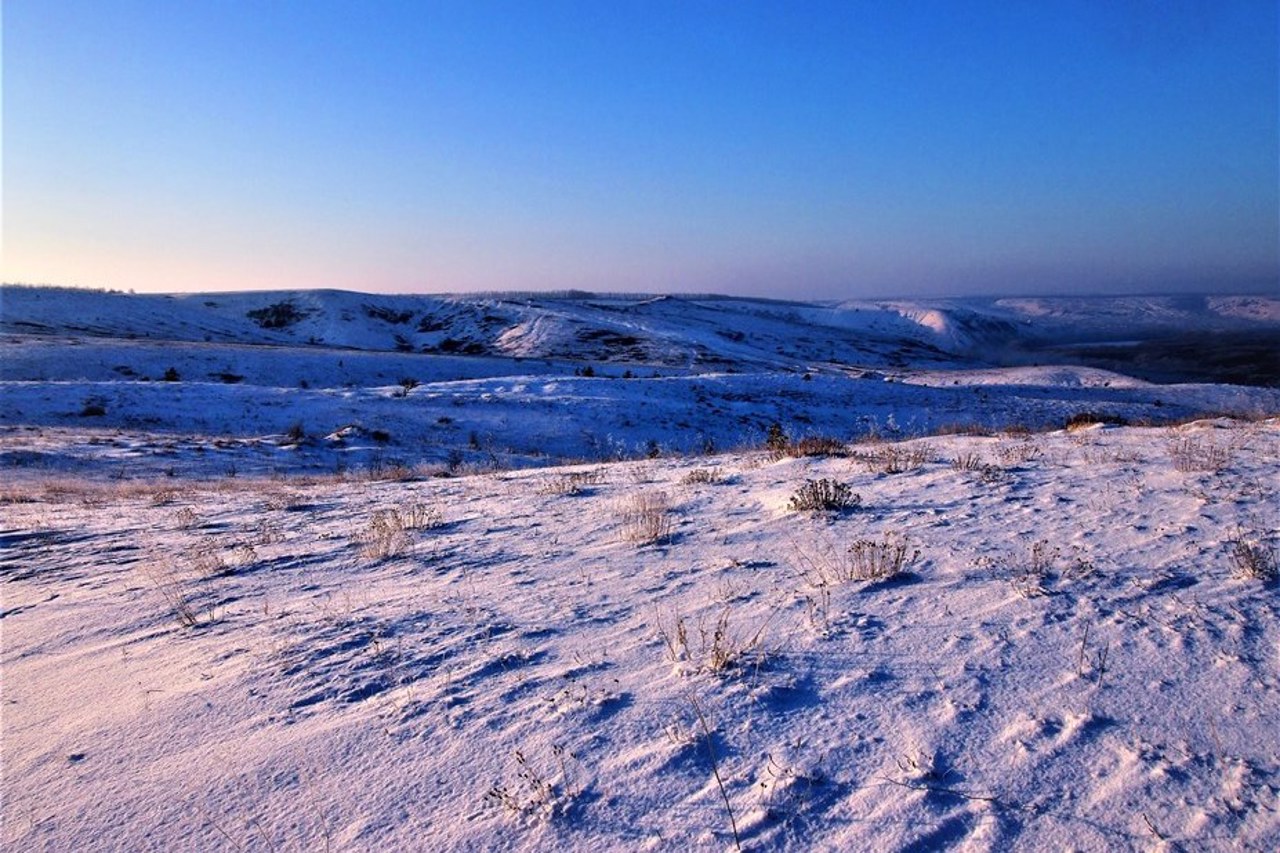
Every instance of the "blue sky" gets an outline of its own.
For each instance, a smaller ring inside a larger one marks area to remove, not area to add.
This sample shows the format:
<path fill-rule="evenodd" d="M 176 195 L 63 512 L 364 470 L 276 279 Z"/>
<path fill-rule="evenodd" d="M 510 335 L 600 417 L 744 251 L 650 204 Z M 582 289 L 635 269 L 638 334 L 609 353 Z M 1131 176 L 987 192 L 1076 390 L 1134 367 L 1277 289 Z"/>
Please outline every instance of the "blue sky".
<path fill-rule="evenodd" d="M 582 2 L 458 3 L 6 0 L 3 8 L 4 280 L 159 290 L 325 287 L 394 292 L 500 289 L 701 291 L 816 298 L 961 294 L 1275 289 L 1280 275 L 1280 169 L 1276 2 L 1093 0 L 1073 2 Z"/>

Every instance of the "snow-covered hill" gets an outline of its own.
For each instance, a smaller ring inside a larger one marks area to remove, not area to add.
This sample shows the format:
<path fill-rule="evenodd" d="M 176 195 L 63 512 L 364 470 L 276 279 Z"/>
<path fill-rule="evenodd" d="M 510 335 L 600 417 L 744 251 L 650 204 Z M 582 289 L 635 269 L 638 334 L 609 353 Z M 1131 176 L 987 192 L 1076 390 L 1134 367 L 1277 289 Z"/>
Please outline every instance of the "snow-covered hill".
<path fill-rule="evenodd" d="M 437 354 L 494 355 L 526 359 L 557 359 L 698 369 L 840 370 L 847 366 L 1001 364 L 1014 351 L 1036 346 L 1140 340 L 1177 334 L 1280 334 L 1280 298 L 1256 297 L 1086 298 L 799 303 L 720 297 L 674 297 L 511 294 L 480 297 L 391 296 L 320 290 L 215 294 L 135 295 L 52 288 L 5 287 L 0 292 L 0 331 L 10 335 L 68 336 L 199 343 L 319 347 Z"/>
<path fill-rule="evenodd" d="M 192 473 L 330 471 L 379 465 L 518 466 L 759 445 L 775 423 L 793 437 L 819 434 L 843 439 L 920 434 L 944 428 L 1050 428 L 1084 412 L 1117 420 L 1158 422 L 1208 414 L 1261 415 L 1280 411 L 1280 389 L 1217 384 L 1154 385 L 1113 371 L 1071 365 L 1002 367 L 1025 359 L 1027 347 L 1121 334 L 1134 338 L 1181 324 L 1185 334 L 1272 334 L 1274 312 L 1266 299 L 1031 300 L 817 304 L 721 298 L 501 295 L 477 297 L 378 296 L 332 291 L 137 296 L 66 289 L 7 287 L 1 291 L 0 459 L 17 474 L 67 468 L 83 473 Z"/>

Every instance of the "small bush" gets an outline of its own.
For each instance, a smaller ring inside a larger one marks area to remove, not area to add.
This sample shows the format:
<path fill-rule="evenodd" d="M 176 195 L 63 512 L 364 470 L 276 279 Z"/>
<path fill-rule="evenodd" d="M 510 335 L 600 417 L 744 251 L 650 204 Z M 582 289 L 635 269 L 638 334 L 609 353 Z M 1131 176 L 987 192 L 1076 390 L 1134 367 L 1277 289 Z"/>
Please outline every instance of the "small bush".
<path fill-rule="evenodd" d="M 443 514 L 439 509 L 420 502 L 415 502 L 406 505 L 403 510 L 398 512 L 401 525 L 408 530 L 425 530 L 437 528 L 444 524 Z M 397 513 L 394 509 L 390 512 Z"/>
<path fill-rule="evenodd" d="M 785 451 L 786 455 L 797 457 L 845 456 L 848 452 L 846 445 L 843 441 L 829 436 L 807 436 L 789 444 Z"/>
<path fill-rule="evenodd" d="M 538 488 L 538 493 L 548 495 L 573 495 L 581 493 L 586 487 L 601 484 L 604 480 L 604 472 L 599 468 L 586 471 L 576 471 L 563 476 L 554 478 L 543 483 Z"/>
<path fill-rule="evenodd" d="M 969 436 L 989 436 L 993 434 L 991 428 L 983 425 L 971 422 L 950 422 L 939 425 L 931 430 L 931 434 L 938 436 L 960 435 Z"/>
<path fill-rule="evenodd" d="M 779 458 L 786 453 L 790 445 L 790 441 L 780 423 L 775 421 L 769 426 L 766 438 L 765 447 L 772 455 Z"/>
<path fill-rule="evenodd" d="M 1009 467 L 1014 467 L 1040 458 L 1043 454 L 1041 448 L 1030 441 L 1022 440 L 1008 444 L 1001 444 L 995 451 L 997 458 L 1002 465 Z"/>
<path fill-rule="evenodd" d="M 202 622 L 201 618 L 176 571 L 169 567 L 149 566 L 141 569 L 164 599 L 173 616 L 182 627 L 191 628 L 198 627 Z"/>
<path fill-rule="evenodd" d="M 885 580 L 900 575 L 919 559 L 920 551 L 912 546 L 906 537 L 890 531 L 879 540 L 869 539 L 857 540 L 846 546 L 831 543 L 821 544 L 813 550 L 800 547 L 796 542 L 796 554 L 808 582 L 817 591 L 824 592 L 829 588 L 852 582 L 871 582 Z M 829 605 L 829 600 L 823 599 L 821 605 L 824 611 Z M 811 606 L 819 601 L 811 600 Z"/>
<path fill-rule="evenodd" d="M 673 526 L 667 495 L 661 492 L 654 492 L 633 495 L 619 506 L 618 513 L 621 523 L 621 535 L 624 540 L 640 545 L 664 543 L 671 538 Z"/>
<path fill-rule="evenodd" d="M 1208 441 L 1202 441 L 1192 437 L 1185 437 L 1172 441 L 1169 447 L 1169 454 L 1176 470 L 1186 473 L 1204 471 L 1217 473 L 1230 463 L 1230 453 L 1228 449 Z"/>
<path fill-rule="evenodd" d="M 754 630 L 740 631 L 732 625 L 732 610 L 725 606 L 712 625 L 700 620 L 695 630 L 691 630 L 687 620 L 677 612 L 670 626 L 658 616 L 657 622 L 659 637 L 663 643 L 670 661 L 692 671 L 723 675 L 744 671 L 751 664 L 758 670 L 770 656 L 765 644 L 765 635 L 769 622 L 765 622 Z"/>
<path fill-rule="evenodd" d="M 393 510 L 376 510 L 361 538 L 362 546 L 361 551 L 367 557 L 378 559 L 397 555 L 409 547 L 412 541 L 398 514 Z"/>
<path fill-rule="evenodd" d="M 99 417 L 107 415 L 105 407 L 102 403 L 95 401 L 87 401 L 79 413 L 81 417 Z"/>
<path fill-rule="evenodd" d="M 551 775 L 535 767 L 519 749 L 515 751 L 517 781 L 509 784 L 495 784 L 486 791 L 484 800 L 503 809 L 513 817 L 531 816 L 543 820 L 550 820 L 566 813 L 583 791 L 577 781 L 575 770 L 582 771 L 576 758 L 560 744 L 553 744 L 552 750 L 560 771 L 558 783 L 552 780 Z"/>
<path fill-rule="evenodd" d="M 176 382 L 180 381 L 180 374 L 173 366 L 166 369 L 163 375 L 163 381 L 170 382 Z"/>
<path fill-rule="evenodd" d="M 1257 538 L 1249 538 L 1242 531 L 1229 540 L 1230 549 L 1229 554 L 1235 576 L 1244 579 L 1260 580 L 1266 582 L 1273 582 L 1280 578 L 1280 564 L 1275 547 Z"/>
<path fill-rule="evenodd" d="M 285 445 L 296 445 L 300 444 L 305 440 L 306 436 L 304 427 L 301 421 L 296 421 L 286 430 L 282 444 Z"/>
<path fill-rule="evenodd" d="M 836 512 L 854 508 L 861 504 L 861 496 L 853 492 L 848 485 L 829 478 L 823 478 L 815 480 L 806 480 L 790 498 L 788 505 L 791 510 L 809 512 L 832 511 Z"/>
<path fill-rule="evenodd" d="M 1048 594 L 1049 590 L 1046 585 L 1054 574 L 1060 552 L 1050 544 L 1048 540 L 1038 540 L 1030 545 L 1025 559 L 1015 566 L 1009 579 L 1018 593 L 1027 599 Z"/>
<path fill-rule="evenodd" d="M 847 550 L 848 558 L 844 565 L 847 571 L 845 579 L 855 581 L 878 581 L 888 579 L 899 575 L 919 558 L 920 551 L 910 549 L 908 542 L 903 538 L 887 534 L 881 541 L 869 540 L 857 540 Z"/>
<path fill-rule="evenodd" d="M 231 576 L 241 572 L 255 563 L 259 559 L 256 550 L 249 543 L 237 543 L 228 550 L 224 550 L 213 542 L 207 540 L 192 550 L 192 568 L 198 576 L 210 577 Z"/>
<path fill-rule="evenodd" d="M 696 468 L 691 470 L 683 477 L 681 482 L 686 485 L 707 484 L 712 484 L 721 482 L 723 478 L 722 472 L 717 468 Z"/>
<path fill-rule="evenodd" d="M 972 453 L 958 455 L 952 459 L 952 469 L 959 471 L 981 471 L 984 465 L 982 458 L 979 454 Z"/>
<path fill-rule="evenodd" d="M 886 445 L 855 455 L 872 473 L 895 474 L 917 469 L 930 461 L 928 453 L 922 448 L 896 445 Z"/>

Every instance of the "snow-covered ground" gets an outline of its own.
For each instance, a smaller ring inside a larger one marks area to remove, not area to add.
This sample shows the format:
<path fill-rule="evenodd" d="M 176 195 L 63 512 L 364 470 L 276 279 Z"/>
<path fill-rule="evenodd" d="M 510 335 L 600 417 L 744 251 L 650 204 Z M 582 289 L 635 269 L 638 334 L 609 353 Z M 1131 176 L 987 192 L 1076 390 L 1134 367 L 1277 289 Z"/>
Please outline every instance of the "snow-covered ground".
<path fill-rule="evenodd" d="M 1280 629 L 1275 587 L 1238 573 L 1232 543 L 1275 547 L 1280 422 L 1207 421 L 1175 428 L 1097 427 L 1029 436 L 953 436 L 850 447 L 858 456 L 774 458 L 758 453 L 509 472 L 417 481 L 228 479 L 101 483 L 64 479 L 9 491 L 4 510 L 4 845 L 13 850 L 335 849 L 726 849 L 739 839 L 749 849 L 1275 849 L 1280 842 Z M 797 512 L 788 503 L 808 479 L 844 483 L 862 500 L 843 512 Z M 876 582 L 851 577 L 895 559 L 902 544 L 902 573 Z"/>
<path fill-rule="evenodd" d="M 842 305 L 576 296 L 437 299 L 315 292 L 158 297 L 6 287 L 1 293 L 0 624 L 3 847 L 15 850 L 968 849 L 972 850 L 1280 849 L 1280 601 L 1273 575 L 1280 534 L 1280 389 L 1208 383 L 1161 385 L 1073 364 L 1009 366 L 998 341 L 1057 342 L 1140 339 L 1180 323 L 1203 334 L 1272 333 L 1274 300 L 1021 300 L 1002 303 Z M 264 329 L 246 313 L 288 301 L 304 318 Z"/>

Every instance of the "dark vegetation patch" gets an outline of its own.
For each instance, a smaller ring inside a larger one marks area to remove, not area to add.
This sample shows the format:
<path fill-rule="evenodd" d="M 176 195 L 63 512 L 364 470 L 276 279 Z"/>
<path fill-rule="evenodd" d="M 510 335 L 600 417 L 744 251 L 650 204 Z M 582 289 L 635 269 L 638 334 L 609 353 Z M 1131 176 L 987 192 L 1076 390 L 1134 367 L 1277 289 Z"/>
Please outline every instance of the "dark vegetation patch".
<path fill-rule="evenodd" d="M 1163 384 L 1184 383 L 1222 383 L 1280 388 L 1280 332 L 1261 331 L 1240 333 L 1189 334 L 1163 338 L 1114 344 L 1077 344 L 1034 351 L 1033 357 L 1046 363 L 1077 364 L 1108 370 Z"/>
<path fill-rule="evenodd" d="M 1129 424 L 1127 419 L 1117 415 L 1087 411 L 1074 414 L 1066 420 L 1064 425 L 1067 430 L 1079 429 L 1097 424 L 1123 426 Z"/>
<path fill-rule="evenodd" d="M 384 306 L 367 304 L 362 307 L 367 317 L 395 325 L 407 324 L 413 317 L 415 312 L 411 310 L 400 311 Z"/>
<path fill-rule="evenodd" d="M 468 342 L 452 338 L 446 338 L 434 349 L 442 352 L 452 354 L 478 355 L 486 353 L 486 349 L 484 345 L 478 342 L 472 341 Z"/>
<path fill-rule="evenodd" d="M 593 342 L 600 343 L 609 348 L 621 348 L 637 346 L 640 342 L 635 336 L 623 334 L 611 330 L 598 328 L 580 330 L 575 334 L 579 341 L 586 343 Z"/>
<path fill-rule="evenodd" d="M 259 309 L 254 309 L 247 312 L 247 316 L 264 329 L 278 329 L 290 327 L 308 316 L 308 312 L 299 309 L 290 301 L 285 300 Z"/>

